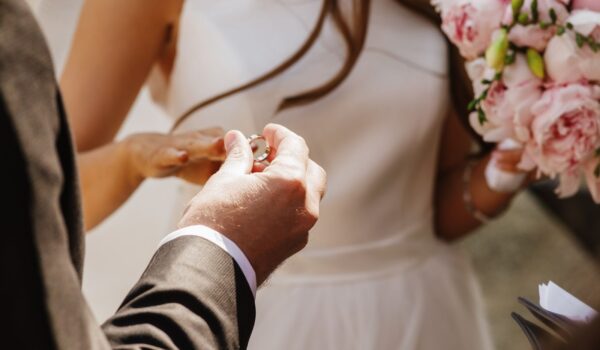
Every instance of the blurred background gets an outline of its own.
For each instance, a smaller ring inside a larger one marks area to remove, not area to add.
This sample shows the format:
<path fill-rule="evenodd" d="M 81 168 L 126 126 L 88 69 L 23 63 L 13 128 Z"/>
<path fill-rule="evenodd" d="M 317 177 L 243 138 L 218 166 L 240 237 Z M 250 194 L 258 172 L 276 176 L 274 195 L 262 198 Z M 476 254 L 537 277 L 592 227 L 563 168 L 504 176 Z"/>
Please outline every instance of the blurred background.
<path fill-rule="evenodd" d="M 477 271 L 487 307 L 487 312 L 496 344 L 498 349 L 528 349 L 527 340 L 510 317 L 512 310 L 528 316 L 526 312 L 515 299 L 520 295 L 538 302 L 538 285 L 552 280 L 595 308 L 600 310 L 600 272 L 591 253 L 598 252 L 598 237 L 600 233 L 600 209 L 592 204 L 587 194 L 569 201 L 555 201 L 542 205 L 532 191 L 519 195 L 510 209 L 502 217 L 474 233 L 458 244 L 471 256 Z M 88 235 L 84 279 L 84 291 L 97 318 L 101 321 L 113 313 L 144 269 L 161 238 L 174 229 L 167 224 L 175 198 L 178 180 L 148 180 L 124 206 L 104 223 Z M 65 45 L 72 33 L 64 30 L 66 21 L 74 27 L 79 9 L 72 6 L 61 6 L 62 0 L 41 3 L 31 0 L 32 5 L 38 9 L 51 3 L 47 8 L 41 8 L 46 14 L 41 20 L 43 29 L 47 32 L 59 74 L 67 52 Z M 139 98 L 119 138 L 134 132 L 149 131 L 167 132 L 171 121 L 150 100 L 148 92 L 144 91 Z M 542 197 L 555 198 L 542 186 L 538 191 Z M 162 198 L 158 203 L 154 198 Z"/>

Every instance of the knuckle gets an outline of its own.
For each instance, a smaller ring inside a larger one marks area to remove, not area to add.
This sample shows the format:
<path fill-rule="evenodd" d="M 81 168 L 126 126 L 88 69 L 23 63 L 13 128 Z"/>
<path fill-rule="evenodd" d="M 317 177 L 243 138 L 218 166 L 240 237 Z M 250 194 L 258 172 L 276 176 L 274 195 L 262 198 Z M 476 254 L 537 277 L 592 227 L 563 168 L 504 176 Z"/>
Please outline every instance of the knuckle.
<path fill-rule="evenodd" d="M 307 246 L 309 239 L 309 235 L 308 231 L 303 231 L 299 236 L 299 243 L 298 245 L 300 249 L 298 250 L 300 250 Z"/>
<path fill-rule="evenodd" d="M 319 213 L 315 211 L 308 211 L 306 218 L 307 220 L 307 224 L 311 227 L 312 227 L 316 224 L 319 219 Z"/>
<path fill-rule="evenodd" d="M 307 211 L 307 218 L 308 222 L 311 224 L 311 228 L 319 219 L 320 215 L 319 210 L 319 205 L 320 204 L 316 203 L 314 205 L 310 206 L 309 207 Z"/>
<path fill-rule="evenodd" d="M 299 136 L 297 136 L 297 141 L 301 151 L 306 154 L 310 153 L 309 152 L 309 148 L 308 145 L 306 141 L 303 137 Z"/>
<path fill-rule="evenodd" d="M 301 178 L 294 176 L 289 177 L 291 178 L 286 179 L 286 188 L 287 186 L 289 192 L 298 197 L 305 198 L 307 192 L 306 183 Z"/>
<path fill-rule="evenodd" d="M 317 172 L 320 180 L 322 181 L 324 185 L 327 183 L 327 173 L 324 168 L 323 168 L 317 164 L 316 169 Z"/>

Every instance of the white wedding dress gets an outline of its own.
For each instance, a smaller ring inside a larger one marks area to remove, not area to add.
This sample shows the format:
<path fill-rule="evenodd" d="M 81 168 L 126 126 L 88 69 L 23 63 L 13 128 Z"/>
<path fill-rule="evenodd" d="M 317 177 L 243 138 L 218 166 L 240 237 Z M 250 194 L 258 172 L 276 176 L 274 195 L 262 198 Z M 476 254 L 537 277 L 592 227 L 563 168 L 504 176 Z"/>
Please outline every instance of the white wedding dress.
<path fill-rule="evenodd" d="M 373 0 L 369 33 L 365 49 L 351 75 L 336 91 L 312 104 L 274 113 L 281 99 L 313 87 L 329 79 L 343 63 L 345 52 L 341 36 L 330 22 L 313 49 L 289 71 L 258 87 L 226 99 L 195 114 L 179 130 L 216 126 L 239 129 L 248 134 L 260 132 L 266 123 L 273 122 L 284 124 L 305 138 L 311 149 L 311 157 L 327 170 L 329 178 L 328 192 L 322 204 L 321 219 L 313 230 L 307 248 L 282 266 L 259 291 L 257 298 L 257 317 L 250 350 L 410 350 L 414 349 L 477 350 L 492 349 L 478 286 L 468 261 L 455 247 L 436 240 L 432 221 L 435 172 L 443 120 L 450 106 L 446 46 L 443 36 L 434 25 L 391 0 Z M 149 81 L 156 99 L 174 119 L 196 103 L 262 74 L 289 56 L 305 40 L 317 17 L 321 0 L 186 0 L 180 26 L 177 60 L 168 80 L 156 70 Z M 52 29 L 56 57 L 62 62 L 68 45 L 66 32 L 74 26 L 74 17 L 66 25 L 64 16 L 57 16 L 56 8 L 70 6 L 76 14 L 81 0 L 42 0 L 44 4 L 41 18 L 45 27 Z M 185 185 L 180 187 L 179 204 L 172 212 L 178 218 L 183 207 L 199 188 Z M 30 0 L 35 6 L 40 0 Z"/>
<path fill-rule="evenodd" d="M 179 130 L 217 126 L 240 129 L 246 134 L 259 133 L 267 122 L 284 124 L 305 138 L 311 149 L 311 157 L 327 170 L 329 178 L 328 192 L 322 204 L 321 219 L 312 231 L 307 248 L 282 266 L 259 291 L 257 298 L 257 319 L 250 346 L 252 350 L 408 349 L 484 350 L 492 347 L 484 318 L 478 286 L 469 263 L 457 249 L 436 239 L 432 221 L 435 172 L 443 120 L 450 107 L 446 44 L 441 33 L 434 25 L 391 0 L 373 0 L 366 48 L 351 75 L 336 91 L 312 104 L 275 113 L 278 103 L 284 98 L 324 82 L 341 66 L 345 54 L 343 40 L 332 24 L 328 23 L 315 47 L 288 72 L 258 87 L 219 102 L 196 113 Z M 305 40 L 317 17 L 321 4 L 320 0 L 187 0 L 182 14 L 176 63 L 168 81 L 155 72 L 151 81 L 156 98 L 173 117 L 179 116 L 194 104 L 258 76 L 284 60 Z M 197 192 L 197 188 L 186 186 L 181 188 L 181 207 Z"/>

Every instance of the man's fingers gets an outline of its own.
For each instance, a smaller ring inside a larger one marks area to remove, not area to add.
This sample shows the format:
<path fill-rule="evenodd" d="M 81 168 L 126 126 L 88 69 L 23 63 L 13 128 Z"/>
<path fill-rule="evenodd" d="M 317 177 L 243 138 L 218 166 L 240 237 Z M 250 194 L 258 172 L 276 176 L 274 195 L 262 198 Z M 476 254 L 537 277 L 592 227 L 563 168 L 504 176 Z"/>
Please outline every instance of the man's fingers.
<path fill-rule="evenodd" d="M 272 148 L 269 160 L 271 164 L 266 168 L 265 172 L 274 172 L 287 174 L 299 178 L 305 178 L 309 157 L 309 150 L 304 139 L 299 136 L 288 129 L 282 126 L 275 124 L 269 124 L 264 128 L 263 135 L 268 143 Z"/>
<path fill-rule="evenodd" d="M 307 170 L 307 178 L 306 180 L 308 192 L 314 192 L 319 201 L 323 198 L 326 192 L 327 182 L 327 176 L 325 170 L 315 162 L 310 159 Z"/>
<path fill-rule="evenodd" d="M 252 170 L 252 173 L 260 173 L 264 171 L 266 169 L 267 165 L 261 162 L 254 162 Z"/>
<path fill-rule="evenodd" d="M 326 175 L 324 170 L 312 160 L 310 160 L 307 169 L 307 177 L 305 181 L 306 186 L 305 203 L 306 214 L 305 219 L 305 229 L 309 230 L 312 228 L 319 218 L 320 212 L 320 204 L 326 189 Z"/>
<path fill-rule="evenodd" d="M 254 162 L 253 154 L 249 143 L 245 136 L 240 131 L 229 131 L 225 136 L 224 143 L 227 155 L 225 160 L 219 171 L 222 174 L 233 174 L 238 175 L 245 174 L 249 174 L 252 169 Z"/>
<path fill-rule="evenodd" d="M 326 192 L 326 174 L 324 170 L 312 160 L 309 160 L 307 171 L 306 188 L 306 206 L 307 212 L 311 215 L 314 220 L 313 226 L 318 219 L 320 214 L 320 203 Z"/>

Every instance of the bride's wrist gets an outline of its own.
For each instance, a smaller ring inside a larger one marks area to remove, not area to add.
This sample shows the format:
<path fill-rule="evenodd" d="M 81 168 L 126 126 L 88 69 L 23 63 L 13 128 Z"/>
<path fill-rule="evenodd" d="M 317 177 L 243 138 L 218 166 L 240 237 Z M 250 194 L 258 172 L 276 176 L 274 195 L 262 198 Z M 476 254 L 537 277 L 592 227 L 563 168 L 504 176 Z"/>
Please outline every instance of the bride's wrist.
<path fill-rule="evenodd" d="M 135 150 L 135 141 L 133 137 L 128 137 L 118 142 L 117 143 L 117 152 L 120 163 L 123 170 L 128 181 L 132 186 L 136 186 L 145 180 L 145 176 L 140 168 L 139 161 L 137 158 L 137 154 Z"/>
<path fill-rule="evenodd" d="M 465 204 L 470 213 L 480 221 L 485 222 L 493 219 L 501 215 L 507 210 L 518 191 L 512 192 L 499 192 L 492 189 L 489 185 L 485 176 L 485 170 L 489 163 L 490 156 L 476 160 L 469 161 L 465 169 L 465 173 L 463 177 L 465 195 L 464 193 Z M 484 220 L 477 217 L 485 218 Z"/>

